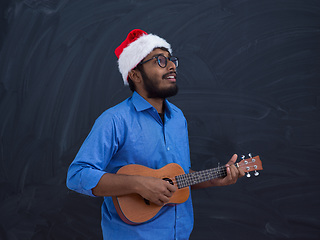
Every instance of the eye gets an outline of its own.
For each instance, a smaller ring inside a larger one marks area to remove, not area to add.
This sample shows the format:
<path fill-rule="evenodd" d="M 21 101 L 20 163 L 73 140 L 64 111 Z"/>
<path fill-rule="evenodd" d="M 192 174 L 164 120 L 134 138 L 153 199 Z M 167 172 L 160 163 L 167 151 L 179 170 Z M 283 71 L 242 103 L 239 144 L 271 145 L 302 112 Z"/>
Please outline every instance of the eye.
<path fill-rule="evenodd" d="M 161 67 L 165 67 L 166 65 L 166 61 L 167 63 L 166 57 L 162 56 L 164 55 L 159 55 L 158 58 L 158 62 Z"/>
<path fill-rule="evenodd" d="M 177 68 L 178 66 L 178 58 L 176 57 L 170 57 L 170 59 L 168 59 L 174 63 Z"/>

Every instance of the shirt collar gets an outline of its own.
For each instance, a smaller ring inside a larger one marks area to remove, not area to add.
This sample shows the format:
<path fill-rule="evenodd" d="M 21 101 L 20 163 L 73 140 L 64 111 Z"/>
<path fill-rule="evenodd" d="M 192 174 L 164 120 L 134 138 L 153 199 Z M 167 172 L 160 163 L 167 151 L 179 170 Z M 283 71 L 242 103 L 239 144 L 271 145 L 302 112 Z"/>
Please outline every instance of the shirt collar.
<path fill-rule="evenodd" d="M 137 111 L 143 111 L 154 107 L 140 95 L 136 92 L 134 92 L 132 96 L 132 102 L 134 106 Z M 168 117 L 170 118 L 173 110 L 170 104 L 166 98 L 164 102 L 165 106 L 165 112 L 167 116 Z"/>
<path fill-rule="evenodd" d="M 137 111 L 143 111 L 147 109 L 154 107 L 140 95 L 136 92 L 134 92 L 132 96 L 132 102 Z"/>

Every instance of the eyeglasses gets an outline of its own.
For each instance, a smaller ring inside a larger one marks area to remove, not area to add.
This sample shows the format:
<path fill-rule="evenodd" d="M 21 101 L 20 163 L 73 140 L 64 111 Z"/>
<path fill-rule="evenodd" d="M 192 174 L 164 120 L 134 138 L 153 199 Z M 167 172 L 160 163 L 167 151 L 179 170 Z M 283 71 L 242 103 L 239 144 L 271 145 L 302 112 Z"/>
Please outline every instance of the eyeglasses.
<path fill-rule="evenodd" d="M 159 54 L 161 55 L 158 55 L 154 57 L 152 57 L 152 58 L 139 63 L 139 65 L 141 65 L 154 59 L 158 59 L 157 60 L 158 65 L 162 68 L 165 68 L 167 66 L 167 62 L 168 60 L 174 63 L 177 68 L 178 66 L 178 58 L 176 57 L 170 56 L 172 57 L 164 57 L 166 56 Z"/>

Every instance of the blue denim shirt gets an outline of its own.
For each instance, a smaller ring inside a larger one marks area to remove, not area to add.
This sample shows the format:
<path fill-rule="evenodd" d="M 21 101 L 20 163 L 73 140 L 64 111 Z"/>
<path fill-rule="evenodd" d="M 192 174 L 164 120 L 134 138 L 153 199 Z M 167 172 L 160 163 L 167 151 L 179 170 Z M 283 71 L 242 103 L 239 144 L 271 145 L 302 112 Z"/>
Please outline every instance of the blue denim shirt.
<path fill-rule="evenodd" d="M 121 167 L 128 164 L 140 164 L 154 169 L 158 169 L 170 163 L 178 163 L 188 174 L 190 167 L 190 158 L 187 125 L 186 120 L 181 110 L 166 100 L 165 105 L 164 125 L 155 108 L 137 93 L 135 91 L 130 98 L 104 112 L 96 121 L 91 131 L 68 170 L 67 185 L 70 189 L 86 195 L 93 196 L 91 189 L 95 187 L 104 173 L 115 173 Z M 102 208 L 102 230 L 104 239 L 143 239 L 152 240 L 188 239 L 193 227 L 193 211 L 191 197 L 184 203 L 173 206 L 164 206 L 153 219 L 145 223 L 137 225 L 128 225 L 121 220 L 116 211 L 111 197 L 104 197 Z"/>

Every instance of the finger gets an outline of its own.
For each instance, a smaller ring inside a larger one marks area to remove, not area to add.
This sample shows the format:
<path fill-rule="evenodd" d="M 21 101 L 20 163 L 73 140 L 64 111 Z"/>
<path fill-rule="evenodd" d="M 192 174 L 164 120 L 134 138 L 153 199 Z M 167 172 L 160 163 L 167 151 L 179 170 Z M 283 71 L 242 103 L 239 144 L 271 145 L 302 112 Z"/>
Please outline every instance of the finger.
<path fill-rule="evenodd" d="M 171 192 L 175 192 L 177 189 L 177 187 L 169 182 L 170 181 L 163 181 L 163 183 L 166 189 L 167 190 Z"/>
<path fill-rule="evenodd" d="M 237 166 L 236 168 L 233 164 L 231 167 L 230 165 L 230 169 L 232 177 L 233 178 L 238 178 L 239 174 L 239 172 L 237 168 Z"/>
<path fill-rule="evenodd" d="M 228 164 L 226 165 L 227 169 L 226 167 L 227 172 L 227 176 L 224 178 L 227 179 L 228 181 L 232 180 L 232 175 L 231 170 L 229 165 Z"/>
<path fill-rule="evenodd" d="M 242 177 L 246 174 L 245 173 L 242 169 L 237 167 L 238 166 L 233 165 L 232 167 L 234 167 L 235 171 L 235 175 L 237 178 Z"/>
<path fill-rule="evenodd" d="M 239 173 L 239 176 L 242 177 L 246 174 L 245 173 L 242 169 L 238 169 Z"/>
<path fill-rule="evenodd" d="M 238 179 L 240 176 L 239 177 L 239 172 L 237 168 L 235 168 L 234 171 L 231 172 L 234 174 L 232 179 L 233 183 L 236 183 Z"/>
<path fill-rule="evenodd" d="M 169 183 L 169 185 L 167 187 L 168 190 L 173 193 L 177 190 L 177 187 L 176 186 Z"/>
<path fill-rule="evenodd" d="M 159 201 L 163 202 L 161 203 L 164 204 L 169 202 L 169 198 L 164 195 L 160 196 L 160 197 Z"/>
<path fill-rule="evenodd" d="M 170 197 L 175 193 L 173 192 L 177 192 L 175 191 L 179 189 L 174 185 L 169 184 L 167 190 L 167 194 L 165 194 L 166 196 Z"/>
<path fill-rule="evenodd" d="M 236 164 L 235 163 L 238 157 L 237 154 L 234 154 L 231 158 L 227 164 L 230 165 Z"/>
<path fill-rule="evenodd" d="M 159 206 L 163 206 L 164 204 L 165 203 L 160 200 L 157 200 L 152 202 Z"/>
<path fill-rule="evenodd" d="M 171 197 L 173 194 L 174 193 L 169 190 L 165 191 L 163 194 L 167 197 Z"/>
<path fill-rule="evenodd" d="M 233 184 L 234 183 L 236 182 L 239 176 L 239 174 L 237 169 L 234 165 L 227 168 L 229 168 L 229 170 L 228 170 L 230 175 L 229 175 L 230 177 L 228 178 L 228 182 Z"/>
<path fill-rule="evenodd" d="M 234 172 L 237 177 L 240 173 L 240 169 L 234 165 L 233 164 L 232 169 Z"/>

